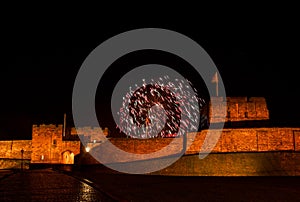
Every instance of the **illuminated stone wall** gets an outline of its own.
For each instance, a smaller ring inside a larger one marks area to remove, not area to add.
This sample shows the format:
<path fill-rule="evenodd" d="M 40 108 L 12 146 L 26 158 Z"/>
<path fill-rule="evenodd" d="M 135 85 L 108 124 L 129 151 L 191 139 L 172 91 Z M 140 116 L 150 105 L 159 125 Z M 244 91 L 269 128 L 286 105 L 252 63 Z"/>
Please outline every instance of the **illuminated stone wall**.
<path fill-rule="evenodd" d="M 31 149 L 32 141 L 30 140 L 12 140 L 8 141 L 0 141 L 0 169 L 20 169 L 21 167 L 21 163 L 23 163 L 23 167 L 24 169 L 28 169 L 29 165 L 28 164 L 30 161 L 31 157 L 32 147 Z M 23 161 L 22 158 L 22 154 L 21 150 L 23 149 Z"/>
<path fill-rule="evenodd" d="M 213 149 L 210 153 L 230 153 L 265 152 L 275 152 L 282 151 L 291 152 L 300 152 L 300 128 L 245 128 L 243 129 L 223 129 L 220 137 Z M 182 137 L 178 138 L 145 139 L 147 140 L 128 138 L 113 138 L 108 140 L 110 142 L 120 149 L 127 152 L 137 154 L 149 154 L 163 149 L 169 144 L 168 152 L 175 154 L 181 152 L 184 147 Z M 187 144 L 189 146 L 185 153 L 188 154 L 198 154 L 203 144 L 205 138 L 207 134 L 214 138 L 215 136 L 215 130 L 210 130 L 209 135 L 208 130 L 204 130 L 198 133 L 191 133 L 187 135 Z M 131 159 L 124 160 L 121 156 L 117 156 L 114 151 L 105 151 L 111 154 L 105 159 L 103 163 L 110 163 L 122 161 L 130 161 Z M 102 143 L 101 145 L 97 144 L 90 147 L 101 153 L 107 143 Z M 155 154 L 153 154 L 153 158 L 160 157 Z M 191 137 L 195 137 L 193 143 Z M 204 148 L 203 152 L 209 152 Z"/>
<path fill-rule="evenodd" d="M 34 163 L 72 163 L 72 160 L 65 160 L 65 158 L 70 158 L 67 156 L 63 156 L 64 152 L 68 152 L 64 154 L 66 154 L 75 156 L 80 153 L 80 141 L 67 141 L 63 140 L 62 136 L 63 130 L 63 125 L 55 125 L 51 124 L 49 125 L 33 125 L 32 134 L 32 149 L 31 162 Z"/>
<path fill-rule="evenodd" d="M 10 159 L 10 158 L 8 159 L 0 159 L 0 169 L 21 169 L 21 168 L 25 169 L 29 169 L 30 159 L 29 160 L 27 159 L 14 159 L 16 158 Z"/>
<path fill-rule="evenodd" d="M 269 113 L 266 102 L 265 98 L 261 97 L 227 97 L 225 102 L 224 97 L 212 97 L 211 102 L 215 103 L 216 107 L 213 112 L 209 104 L 209 115 L 210 123 L 214 123 L 222 121 L 219 117 L 226 116 L 226 122 L 230 121 L 234 122 L 236 121 L 259 120 L 269 120 Z"/>
<path fill-rule="evenodd" d="M 32 148 L 31 163 L 57 163 L 70 164 L 74 163 L 74 157 L 80 153 L 80 149 L 81 143 L 78 136 L 84 136 L 83 140 L 86 145 L 90 145 L 91 148 L 96 145 L 102 144 L 103 140 L 103 136 L 99 135 L 104 133 L 100 127 L 82 127 L 77 129 L 71 128 L 69 132 L 67 130 L 65 137 L 63 137 L 63 125 L 52 125 L 54 124 L 47 125 L 41 124 L 43 125 L 33 125 L 32 134 Z"/>
<path fill-rule="evenodd" d="M 24 150 L 24 159 L 30 159 L 32 163 L 73 163 L 74 157 L 85 150 L 80 151 L 81 144 L 77 135 L 83 136 L 84 145 L 90 149 L 90 153 L 103 149 L 110 142 L 120 149 L 129 153 L 142 154 L 149 154 L 164 149 L 168 145 L 168 152 L 174 154 L 182 151 L 184 147 L 183 138 L 166 138 L 148 139 L 144 140 L 128 138 L 116 138 L 106 139 L 100 134 L 104 134 L 101 128 L 97 127 L 83 127 L 76 130 L 73 127 L 68 134 L 68 138 L 62 137 L 63 131 L 62 125 L 33 125 L 32 130 L 32 140 L 22 140 L 0 141 L 0 158 L 3 162 L 6 159 L 21 159 L 21 149 Z M 222 134 L 212 151 L 213 154 L 230 153 L 253 153 L 276 152 L 288 152 L 299 153 L 300 149 L 300 128 L 242 128 L 238 129 L 223 129 Z M 269 114 L 265 98 L 229 97 L 225 103 L 222 97 L 216 97 L 211 100 L 217 104 L 217 107 L 213 113 L 210 109 L 210 118 L 212 122 L 218 122 L 218 117 L 225 113 L 227 116 L 226 121 L 260 120 L 269 119 Z M 216 137 L 214 130 L 210 130 L 208 134 L 208 130 L 204 130 L 198 133 L 193 133 L 187 134 L 187 142 L 188 148 L 185 154 L 198 154 L 203 144 L 206 135 L 210 135 L 212 137 Z M 119 162 L 121 157 L 116 155 L 114 151 L 109 151 L 109 155 L 106 156 L 105 163 L 114 162 Z M 193 143 L 191 140 L 194 135 L 195 137 Z M 154 158 L 159 156 L 152 155 Z M 73 160 L 70 160 L 72 154 Z"/>
<path fill-rule="evenodd" d="M 174 163 L 166 168 L 150 174 L 158 175 L 187 176 L 300 176 L 300 152 L 290 152 L 284 151 L 282 152 L 262 152 L 240 153 L 228 153 L 225 155 L 221 153 L 213 153 L 209 155 L 203 159 L 199 159 L 198 155 L 190 155 L 184 156 Z"/>
<path fill-rule="evenodd" d="M 22 157 L 22 156 L 21 150 L 23 149 L 24 150 L 23 157 L 25 159 L 29 159 L 31 158 L 31 154 L 32 148 L 31 150 L 32 141 L 30 140 L 12 140 L 8 141 L 1 141 L 0 144 L 0 158 L 19 159 L 23 158 Z"/>
<path fill-rule="evenodd" d="M 212 151 L 213 153 L 236 152 L 254 152 L 277 151 L 300 151 L 300 128 L 245 128 L 243 129 L 223 129 L 221 136 L 217 143 Z M 201 147 L 208 132 L 208 130 L 204 130 L 197 134 L 194 141 L 186 153 L 190 154 L 199 152 Z M 214 136 L 214 130 L 210 130 L 210 135 Z"/>

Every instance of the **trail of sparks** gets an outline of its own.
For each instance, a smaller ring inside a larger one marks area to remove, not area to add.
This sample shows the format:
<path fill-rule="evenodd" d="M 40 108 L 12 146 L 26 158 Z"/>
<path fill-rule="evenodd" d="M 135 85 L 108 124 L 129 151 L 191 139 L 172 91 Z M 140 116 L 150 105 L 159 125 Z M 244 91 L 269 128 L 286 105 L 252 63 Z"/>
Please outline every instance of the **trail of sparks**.
<path fill-rule="evenodd" d="M 205 103 L 203 99 L 199 98 L 196 90 L 189 81 L 180 79 L 170 80 L 169 76 L 159 77 L 158 80 L 151 79 L 151 83 L 147 84 L 144 78 L 141 88 L 135 83 L 135 91 L 130 85 L 129 90 L 123 98 L 122 106 L 117 114 L 118 114 L 120 123 L 117 127 L 127 135 L 133 138 L 143 138 L 166 137 L 174 137 L 181 136 L 185 133 L 198 130 L 200 114 L 199 108 Z"/>

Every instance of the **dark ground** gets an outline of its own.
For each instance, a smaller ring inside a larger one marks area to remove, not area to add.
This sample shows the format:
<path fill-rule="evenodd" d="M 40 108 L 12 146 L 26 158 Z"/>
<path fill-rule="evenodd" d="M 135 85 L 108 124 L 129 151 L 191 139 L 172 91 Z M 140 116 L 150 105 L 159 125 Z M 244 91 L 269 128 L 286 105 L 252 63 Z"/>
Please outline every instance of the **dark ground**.
<path fill-rule="evenodd" d="M 2 176 L 11 172 L 7 171 L 0 171 L 0 202 L 13 201 L 28 202 L 51 201 L 55 202 L 90 201 L 114 201 L 113 199 L 102 192 L 85 183 L 67 175 L 54 171 L 50 169 L 40 169 L 36 170 L 26 170 L 23 172 L 16 172 L 8 176 L 4 177 Z"/>
<path fill-rule="evenodd" d="M 300 201 L 300 177 L 192 177 L 170 176 L 137 175 L 119 174 L 106 174 L 99 170 L 88 170 L 84 171 L 76 171 L 71 174 L 81 178 L 85 178 L 93 182 L 106 192 L 121 199 L 125 199 L 129 201 Z"/>
<path fill-rule="evenodd" d="M 22 173 L 20 172 L 4 177 L 10 171 L 0 171 L 0 201 L 115 201 L 113 200 L 122 201 L 300 201 L 300 177 L 191 177 L 169 176 L 141 175 L 115 174 L 109 174 L 97 169 L 91 170 L 67 172 L 54 171 L 50 169 L 40 169 L 36 170 L 27 170 Z"/>

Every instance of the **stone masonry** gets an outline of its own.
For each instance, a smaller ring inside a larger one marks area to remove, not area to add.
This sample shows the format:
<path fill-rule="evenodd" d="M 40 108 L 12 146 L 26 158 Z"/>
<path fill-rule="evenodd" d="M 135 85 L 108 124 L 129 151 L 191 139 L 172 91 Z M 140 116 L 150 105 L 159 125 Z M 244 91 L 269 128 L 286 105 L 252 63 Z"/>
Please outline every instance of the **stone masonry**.
<path fill-rule="evenodd" d="M 267 108 L 267 104 L 265 98 L 261 97 L 227 97 L 226 100 L 222 97 L 212 97 L 211 102 L 209 106 L 209 115 L 210 123 L 220 122 L 220 117 L 226 117 L 225 122 L 233 121 L 232 122 L 238 121 L 261 120 L 269 120 L 269 112 Z M 215 104 L 216 108 L 213 112 L 212 110 L 211 103 Z"/>
<path fill-rule="evenodd" d="M 21 150 L 24 149 L 23 158 L 29 160 L 34 163 L 73 164 L 75 156 L 80 154 L 81 143 L 91 151 L 110 143 L 123 150 L 131 153 L 142 154 L 146 154 L 161 150 L 170 144 L 171 146 L 167 153 L 173 152 L 174 153 L 180 152 L 183 148 L 183 138 L 156 138 L 143 140 L 128 138 L 115 138 L 107 139 L 99 134 L 107 135 L 98 127 L 93 127 L 71 128 L 68 137 L 63 137 L 63 125 L 33 125 L 32 130 L 32 140 L 22 140 L 0 141 L 0 159 L 21 159 Z M 235 129 L 231 128 L 223 129 L 221 136 L 214 148 L 212 152 L 217 153 L 251 152 L 291 151 L 296 152 L 300 152 L 300 128 L 275 128 L 245 128 Z M 265 99 L 258 97 L 227 97 L 227 99 L 220 97 L 213 97 L 210 101 L 215 103 L 217 107 L 213 111 L 209 107 L 208 114 L 211 123 L 217 123 L 220 117 L 225 115 L 227 121 L 265 120 L 269 119 L 269 113 Z M 203 130 L 200 132 L 187 134 L 187 147 L 186 154 L 195 154 L 199 152 L 204 140 L 207 135 L 214 137 L 214 130 Z M 111 162 L 118 161 L 119 157 L 112 152 L 111 156 L 107 157 L 107 162 Z M 192 136 L 196 137 L 192 143 L 191 140 Z"/>
<path fill-rule="evenodd" d="M 71 141 L 63 140 L 62 134 L 63 134 L 63 125 L 54 125 L 33 125 L 32 134 L 32 148 L 31 163 L 57 163 L 70 164 L 74 163 L 74 156 L 80 153 L 80 141 Z"/>

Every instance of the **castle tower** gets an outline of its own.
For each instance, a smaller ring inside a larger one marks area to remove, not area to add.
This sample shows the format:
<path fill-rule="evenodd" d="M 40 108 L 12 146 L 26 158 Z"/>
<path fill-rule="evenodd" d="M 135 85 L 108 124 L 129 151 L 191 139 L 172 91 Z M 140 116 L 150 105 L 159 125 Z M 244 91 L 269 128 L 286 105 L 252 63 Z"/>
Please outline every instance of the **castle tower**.
<path fill-rule="evenodd" d="M 209 113 L 208 115 L 210 123 L 216 123 L 221 121 L 221 117 L 225 117 L 224 116 L 226 112 L 226 117 L 225 122 L 249 121 L 258 120 L 269 120 L 269 112 L 265 98 L 261 97 L 227 97 L 226 100 L 222 97 L 212 97 L 209 106 Z M 215 105 L 215 109 L 213 112 L 211 105 L 212 101 Z"/>
<path fill-rule="evenodd" d="M 53 163 L 70 164 L 74 164 L 74 156 L 80 153 L 80 141 L 69 140 L 62 137 L 63 133 L 63 125 L 57 125 L 51 124 L 47 125 L 41 124 L 43 125 L 33 125 L 32 134 L 32 146 L 31 163 Z"/>

